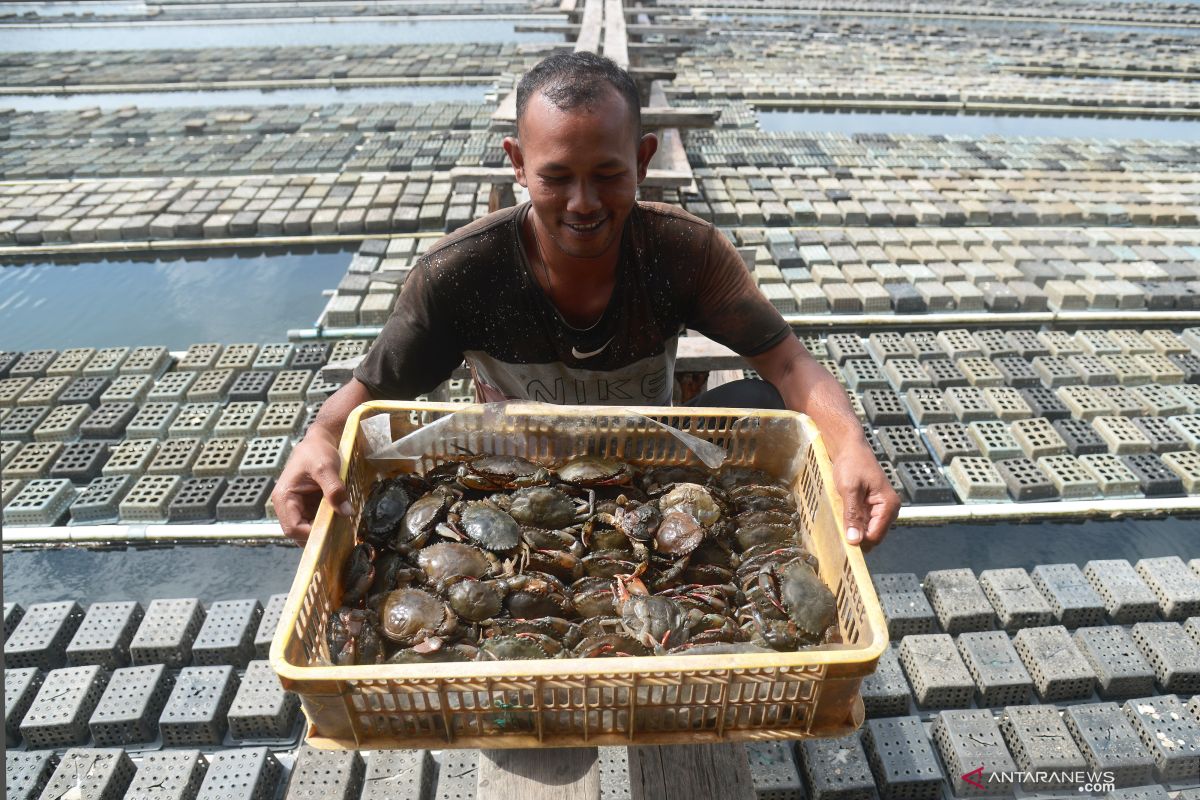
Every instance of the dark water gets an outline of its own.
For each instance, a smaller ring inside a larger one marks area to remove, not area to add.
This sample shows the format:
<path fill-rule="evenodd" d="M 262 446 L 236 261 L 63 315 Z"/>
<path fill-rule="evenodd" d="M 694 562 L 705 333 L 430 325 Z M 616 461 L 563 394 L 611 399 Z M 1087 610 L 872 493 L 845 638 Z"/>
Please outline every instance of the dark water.
<path fill-rule="evenodd" d="M 1018 567 L 1029 569 L 1039 564 L 1074 563 L 1081 566 L 1088 561 L 1100 559 L 1126 559 L 1133 562 L 1141 558 L 1177 555 L 1186 561 L 1200 556 L 1200 520 L 1171 518 L 1155 520 L 1090 521 L 1078 523 L 994 524 L 953 525 L 934 527 L 897 527 L 866 557 L 869 569 L 879 572 L 914 572 L 921 578 L 929 570 L 968 567 L 978 572 L 984 569 Z"/>
<path fill-rule="evenodd" d="M 92 108 L 113 109 L 131 106 L 142 108 L 201 108 L 239 106 L 287 106 L 312 104 L 381 103 L 483 102 L 491 85 L 477 84 L 453 84 L 376 87 L 318 88 L 267 90 L 246 89 L 242 90 L 97 93 L 58 95 L 7 95 L 0 99 L 0 105 L 20 111 L 55 111 Z"/>
<path fill-rule="evenodd" d="M 11 25 L 0 26 L 0 52 L 23 52 L 159 49 L 186 49 L 226 47 L 350 45 L 448 43 L 561 42 L 562 33 L 515 32 L 517 22 L 537 23 L 538 17 L 509 17 L 502 19 L 441 19 L 406 21 L 382 18 L 340 21 L 317 19 L 274 23 L 257 21 L 232 23 L 200 24 L 193 21 L 177 23 L 79 23 L 70 27 Z M 557 17 L 540 21 L 562 20 Z"/>
<path fill-rule="evenodd" d="M 1077 117 L 1033 117 L 1029 116 L 875 113 L 799 111 L 778 111 L 762 109 L 758 111 L 759 126 L 766 132 L 810 132 L 968 135 L 973 136 L 998 135 L 1006 136 L 1102 138 L 1117 139 L 1200 140 L 1200 125 L 1194 121 L 1176 120 Z"/>
<path fill-rule="evenodd" d="M 350 251 L 339 247 L 320 250 L 225 253 L 201 252 L 184 256 L 168 255 L 158 260 L 126 260 L 68 264 L 61 262 L 0 267 L 0 349 L 16 349 L 158 345 L 181 350 L 197 342 L 269 342 L 286 338 L 288 328 L 312 326 L 327 302 L 320 292 L 337 287 L 351 259 Z"/>
<path fill-rule="evenodd" d="M 220 600 L 256 598 L 265 604 L 271 594 L 288 593 L 303 550 L 290 544 L 251 546 L 181 546 L 157 549 L 95 550 L 80 549 L 7 552 L 3 554 L 4 602 L 17 602 L 27 608 L 31 603 L 75 600 L 85 607 L 92 602 L 132 600 L 145 604 L 160 598 L 198 597 L 205 604 Z"/>

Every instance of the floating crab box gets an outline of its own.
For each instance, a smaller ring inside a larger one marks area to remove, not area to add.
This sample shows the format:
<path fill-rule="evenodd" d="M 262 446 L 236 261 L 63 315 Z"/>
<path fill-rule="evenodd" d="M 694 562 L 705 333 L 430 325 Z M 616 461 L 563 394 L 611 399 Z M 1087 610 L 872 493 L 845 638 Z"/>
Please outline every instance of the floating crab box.
<path fill-rule="evenodd" d="M 321 748 L 479 748 L 692 743 L 844 736 L 861 725 L 864 715 L 859 688 L 888 644 L 885 620 L 859 549 L 845 544 L 840 500 L 834 492 L 828 455 L 810 418 L 790 412 L 731 409 L 635 409 L 636 415 L 612 408 L 509 403 L 500 414 L 493 407 L 452 404 L 373 402 L 359 407 L 349 418 L 341 444 L 342 473 L 356 513 L 349 519 L 334 514 L 326 502 L 319 510 L 270 651 L 270 661 L 284 687 L 299 694 L 309 724 L 308 743 Z M 802 545 L 818 558 L 820 577 L 836 597 L 841 643 L 787 652 L 345 666 L 331 666 L 327 641 L 329 615 L 341 604 L 343 566 L 355 545 L 359 515 L 373 482 L 405 471 L 422 473 L 446 461 L 461 459 L 464 445 L 472 452 L 517 455 L 549 466 L 586 453 L 625 461 L 639 467 L 699 463 L 670 427 L 723 447 L 727 464 L 759 468 L 790 481 L 801 520 Z M 378 430 L 380 414 L 388 417 L 392 441 L 421 430 L 420 456 L 404 461 L 372 461 L 361 423 Z"/>

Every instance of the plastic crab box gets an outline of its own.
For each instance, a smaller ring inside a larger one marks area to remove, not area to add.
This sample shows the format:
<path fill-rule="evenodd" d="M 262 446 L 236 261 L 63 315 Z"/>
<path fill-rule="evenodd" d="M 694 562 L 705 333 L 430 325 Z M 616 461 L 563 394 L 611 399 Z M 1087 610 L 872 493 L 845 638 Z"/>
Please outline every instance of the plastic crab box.
<path fill-rule="evenodd" d="M 845 544 L 840 500 L 833 489 L 829 459 L 813 421 L 793 412 L 734 409 L 625 409 L 509 403 L 499 415 L 491 407 L 455 404 L 371 402 L 351 414 L 341 442 L 342 473 L 356 513 L 350 519 L 335 515 L 326 502 L 320 507 L 270 650 L 270 662 L 285 688 L 299 694 L 309 725 L 307 741 L 315 747 L 367 749 L 568 746 L 692 743 L 843 736 L 860 726 L 865 715 L 858 689 L 888 645 L 886 622 L 859 549 Z M 548 466 L 585 454 L 621 459 L 639 467 L 696 463 L 692 453 L 665 425 L 723 447 L 727 464 L 756 467 L 790 480 L 801 519 L 802 545 L 819 558 L 819 575 L 836 597 L 842 642 L 791 652 L 349 666 L 330 666 L 327 641 L 327 621 L 342 595 L 341 569 L 354 546 L 359 514 L 374 481 L 401 472 L 423 472 L 447 460 L 461 459 L 464 441 L 472 452 L 517 455 Z M 387 414 L 394 441 L 438 420 L 437 436 L 421 437 L 422 455 L 400 463 L 368 460 L 362 422 Z"/>

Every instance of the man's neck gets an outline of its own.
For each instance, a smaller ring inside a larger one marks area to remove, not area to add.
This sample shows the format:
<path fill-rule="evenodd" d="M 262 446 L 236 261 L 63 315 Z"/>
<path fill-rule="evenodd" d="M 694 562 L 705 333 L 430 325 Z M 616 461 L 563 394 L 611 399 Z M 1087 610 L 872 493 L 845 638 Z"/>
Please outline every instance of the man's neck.
<path fill-rule="evenodd" d="M 619 233 L 603 254 L 592 258 L 578 258 L 566 253 L 538 222 L 536 215 L 531 209 L 526 219 L 525 233 L 529 240 L 526 252 L 531 255 L 530 262 L 536 267 L 543 266 L 554 276 L 556 288 L 561 281 L 587 286 L 611 282 L 619 260 L 621 237 Z"/>

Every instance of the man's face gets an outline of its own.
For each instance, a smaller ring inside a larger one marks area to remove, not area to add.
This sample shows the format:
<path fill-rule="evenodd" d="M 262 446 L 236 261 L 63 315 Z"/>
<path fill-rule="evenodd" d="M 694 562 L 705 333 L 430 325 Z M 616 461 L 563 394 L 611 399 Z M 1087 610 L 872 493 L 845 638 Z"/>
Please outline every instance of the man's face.
<path fill-rule="evenodd" d="M 597 258 L 610 253 L 618 246 L 622 228 L 634 204 L 638 187 L 656 147 L 656 137 L 646 136 L 639 141 L 631 110 L 616 89 L 611 89 L 589 107 L 583 106 L 567 111 L 559 109 L 540 92 L 530 98 L 521 122 L 519 139 L 507 138 L 503 144 L 514 166 L 519 183 L 528 189 L 544 249 L 553 247 L 572 258 Z"/>

